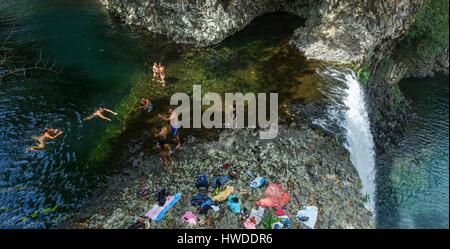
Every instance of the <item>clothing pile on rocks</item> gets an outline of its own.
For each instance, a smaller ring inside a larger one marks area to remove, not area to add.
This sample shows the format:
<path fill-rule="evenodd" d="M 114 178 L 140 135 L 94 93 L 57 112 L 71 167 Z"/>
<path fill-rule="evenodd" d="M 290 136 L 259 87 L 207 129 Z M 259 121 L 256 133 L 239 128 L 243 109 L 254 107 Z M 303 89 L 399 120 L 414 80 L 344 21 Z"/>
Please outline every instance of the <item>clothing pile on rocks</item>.
<path fill-rule="evenodd" d="M 291 197 L 280 184 L 268 183 L 264 177 L 256 176 L 250 171 L 246 173 L 255 179 L 249 183 L 249 188 L 257 189 L 267 187 L 262 197 L 255 204 L 256 206 L 248 213 L 246 209 L 241 209 L 241 201 L 235 193 L 234 188 L 228 182 L 232 179 L 236 178 L 239 174 L 231 171 L 229 175 L 215 176 L 209 179 L 206 173 L 199 175 L 196 180 L 195 185 L 198 192 L 191 197 L 190 201 L 192 206 L 196 208 L 197 215 L 207 215 L 210 209 L 216 212 L 225 209 L 234 214 L 238 215 L 243 221 L 241 225 L 247 229 L 265 228 L 280 229 L 287 229 L 292 228 L 291 215 L 282 209 L 289 201 Z M 181 192 L 171 196 L 164 188 L 160 188 L 155 195 L 156 204 L 143 216 L 138 217 L 130 227 L 132 229 L 140 228 L 149 229 L 151 226 L 149 221 L 158 222 L 162 220 L 171 207 L 175 205 L 181 197 Z M 297 213 L 296 220 L 306 228 L 314 229 L 317 218 L 318 210 L 316 206 L 303 206 Z M 196 226 L 198 218 L 193 211 L 186 211 L 184 215 L 180 217 L 181 222 Z M 224 164 L 225 169 L 229 169 L 229 163 Z M 273 214 L 275 210 L 275 217 Z"/>
<path fill-rule="evenodd" d="M 174 155 L 172 167 L 164 169 L 156 155 L 141 156 L 145 147 L 145 143 L 136 143 L 142 148 L 132 150 L 137 152 L 130 155 L 130 165 L 124 173 L 108 181 L 108 188 L 89 205 L 80 212 L 80 217 L 70 221 L 67 227 L 86 228 L 127 228 L 136 221 L 137 215 L 140 222 L 138 227 L 145 227 L 145 221 L 150 229 L 178 229 L 183 228 L 206 229 L 235 229 L 248 227 L 263 228 L 272 228 L 274 223 L 281 222 L 285 228 L 290 226 L 294 229 L 313 227 L 317 229 L 328 228 L 372 228 L 372 214 L 365 208 L 359 178 L 356 170 L 352 165 L 347 151 L 339 142 L 318 131 L 300 125 L 296 128 L 281 126 L 277 138 L 270 140 L 260 140 L 258 130 L 244 129 L 236 131 L 222 131 L 217 139 L 205 141 L 195 139 L 187 136 L 183 148 Z M 286 205 L 271 205 L 272 194 L 267 189 L 283 189 L 279 198 L 274 198 L 277 202 Z M 150 219 L 145 216 L 159 201 L 165 208 L 155 209 Z M 288 202 L 284 200 L 287 195 L 290 197 Z M 279 223 L 274 228 L 282 227 Z M 163 186 L 166 192 L 160 191 Z"/>

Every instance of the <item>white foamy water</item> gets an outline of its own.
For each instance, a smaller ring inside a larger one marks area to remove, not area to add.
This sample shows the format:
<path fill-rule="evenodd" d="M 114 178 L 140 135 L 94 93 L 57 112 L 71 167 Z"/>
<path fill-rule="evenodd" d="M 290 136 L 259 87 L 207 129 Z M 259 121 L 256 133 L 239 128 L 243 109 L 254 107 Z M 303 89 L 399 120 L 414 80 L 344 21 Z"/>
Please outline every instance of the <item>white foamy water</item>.
<path fill-rule="evenodd" d="M 334 130 L 329 128 L 337 125 L 345 139 L 345 147 L 349 152 L 352 162 L 359 174 L 362 184 L 362 192 L 367 200 L 366 206 L 369 210 L 374 211 L 375 203 L 374 199 L 375 195 L 375 155 L 373 138 L 370 128 L 370 123 L 363 90 L 353 71 L 345 69 L 333 69 L 329 68 L 317 73 L 325 79 L 327 85 L 322 92 L 330 98 L 330 104 L 327 108 L 328 120 L 317 120 L 316 123 L 328 130 Z"/>

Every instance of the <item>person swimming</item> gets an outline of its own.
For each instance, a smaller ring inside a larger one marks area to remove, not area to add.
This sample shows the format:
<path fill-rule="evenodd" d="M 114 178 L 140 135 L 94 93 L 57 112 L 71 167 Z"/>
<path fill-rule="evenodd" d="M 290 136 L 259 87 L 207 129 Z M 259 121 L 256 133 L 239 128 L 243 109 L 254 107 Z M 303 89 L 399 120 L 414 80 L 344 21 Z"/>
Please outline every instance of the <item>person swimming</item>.
<path fill-rule="evenodd" d="M 41 150 L 45 148 L 45 141 L 48 139 L 53 140 L 63 134 L 63 132 L 57 129 L 49 128 L 44 131 L 43 135 L 36 137 L 38 136 L 33 136 L 32 138 L 37 141 L 38 141 L 39 144 L 35 146 L 31 146 L 29 149 L 30 151 L 37 150 Z"/>
<path fill-rule="evenodd" d="M 170 134 L 173 138 L 173 139 L 176 143 L 176 149 L 179 149 L 181 146 L 181 142 L 179 134 L 179 130 L 180 126 L 177 119 L 178 119 L 177 114 L 171 107 L 168 111 L 168 114 L 170 115 L 162 115 L 160 114 L 158 115 L 162 120 L 167 121 L 170 123 Z"/>
<path fill-rule="evenodd" d="M 150 100 L 146 98 L 142 97 L 141 96 L 140 109 L 141 109 L 148 112 L 152 112 L 154 110 L 154 106 Z"/>
<path fill-rule="evenodd" d="M 94 117 L 98 117 L 105 120 L 110 121 L 112 120 L 108 118 L 103 115 L 103 113 L 108 112 L 114 114 L 112 115 L 117 115 L 117 113 L 116 113 L 111 110 L 106 108 L 101 107 L 92 114 L 84 119 L 86 122 L 86 120 L 90 120 L 94 118 Z"/>

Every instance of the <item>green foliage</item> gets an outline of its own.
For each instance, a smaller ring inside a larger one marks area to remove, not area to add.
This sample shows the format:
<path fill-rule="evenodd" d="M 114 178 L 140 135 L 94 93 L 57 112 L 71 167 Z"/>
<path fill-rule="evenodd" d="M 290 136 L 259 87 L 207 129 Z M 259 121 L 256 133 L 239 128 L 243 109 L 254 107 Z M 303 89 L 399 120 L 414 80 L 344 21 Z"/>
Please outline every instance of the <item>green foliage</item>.
<path fill-rule="evenodd" d="M 363 203 L 368 203 L 370 200 L 370 195 L 369 194 L 365 194 L 362 199 Z"/>
<path fill-rule="evenodd" d="M 377 112 L 374 114 L 373 121 L 376 123 L 382 120 L 382 116 L 380 112 Z"/>
<path fill-rule="evenodd" d="M 360 83 L 364 85 L 365 86 L 367 86 L 370 76 L 370 69 L 368 64 L 365 65 L 361 67 L 356 71 L 357 77 Z"/>
<path fill-rule="evenodd" d="M 358 189 L 362 189 L 363 186 L 362 181 L 359 177 L 357 180 L 357 187 Z"/>
<path fill-rule="evenodd" d="M 404 109 L 402 105 L 403 96 L 401 92 L 400 88 L 398 84 L 394 84 L 393 87 L 394 99 L 394 103 L 399 110 L 401 111 L 405 110 Z"/>
<path fill-rule="evenodd" d="M 272 224 L 276 223 L 277 222 L 281 221 L 281 219 L 277 218 L 273 212 L 274 211 L 270 210 L 271 209 L 267 210 L 266 214 L 263 218 L 261 222 L 264 228 L 267 229 L 272 229 Z"/>
<path fill-rule="evenodd" d="M 449 44 L 449 18 L 448 14 L 449 4 L 449 0 L 424 0 L 424 4 L 419 10 L 416 16 L 416 19 L 400 45 L 401 50 L 404 52 L 409 52 L 416 53 L 419 58 L 417 59 L 428 60 L 433 59 L 441 53 Z"/>

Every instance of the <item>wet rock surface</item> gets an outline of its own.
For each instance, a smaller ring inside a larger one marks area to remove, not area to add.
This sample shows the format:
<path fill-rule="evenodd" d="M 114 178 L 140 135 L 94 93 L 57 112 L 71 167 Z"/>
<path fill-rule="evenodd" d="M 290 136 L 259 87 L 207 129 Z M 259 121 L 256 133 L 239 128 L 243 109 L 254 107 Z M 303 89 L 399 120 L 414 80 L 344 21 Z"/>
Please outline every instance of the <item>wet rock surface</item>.
<path fill-rule="evenodd" d="M 60 225 L 65 228 L 126 228 L 133 224 L 137 217 L 143 215 L 157 203 L 154 193 L 163 186 L 171 194 L 182 193 L 182 198 L 174 207 L 169 210 L 161 222 L 150 222 L 150 228 L 244 228 L 243 223 L 258 200 L 262 197 L 266 186 L 255 190 L 248 185 L 255 177 L 248 175 L 249 170 L 255 175 L 265 177 L 268 181 L 281 184 L 291 196 L 291 200 L 283 209 L 289 213 L 294 228 L 304 228 L 294 218 L 301 205 L 316 205 L 319 209 L 318 221 L 315 228 L 372 228 L 371 213 L 365 208 L 360 188 L 361 184 L 357 172 L 350 162 L 348 152 L 337 142 L 326 135 L 305 126 L 296 126 L 291 127 L 281 126 L 278 137 L 272 140 L 260 140 L 258 131 L 246 129 L 237 131 L 227 130 L 221 132 L 219 139 L 212 141 L 197 141 L 193 137 L 189 137 L 181 150 L 177 151 L 173 157 L 173 165 L 166 170 L 157 156 L 147 156 L 143 154 L 143 143 L 138 143 L 130 149 L 129 166 L 122 174 L 112 177 L 99 197 L 80 211 L 80 216 Z M 206 215 L 199 214 L 199 210 L 190 204 L 190 199 L 199 192 L 195 186 L 197 176 L 206 172 L 209 177 L 227 175 L 233 172 L 238 176 L 225 184 L 234 187 L 233 193 L 240 199 L 242 214 L 232 213 L 225 202 L 221 203 L 220 210 L 216 212 L 210 209 Z M 196 225 L 184 224 L 179 218 L 188 211 L 192 211 L 199 219 Z M 142 186 L 148 188 L 148 196 L 141 197 L 138 193 Z M 229 164 L 229 168 L 224 167 L 225 163 Z M 261 223 L 257 228 L 263 228 Z"/>
<path fill-rule="evenodd" d="M 408 66 L 408 70 L 405 75 L 405 78 L 420 78 L 433 77 L 437 74 L 441 73 L 448 76 L 449 72 L 449 52 L 447 47 L 444 51 L 433 60 L 428 61 L 418 60 L 414 58 L 409 57 L 404 63 Z"/>
<path fill-rule="evenodd" d="M 321 1 L 317 1 L 317 6 L 311 5 L 313 10 L 318 11 L 308 17 L 305 27 L 301 27 L 295 31 L 292 41 L 299 49 L 305 53 L 306 57 L 327 61 L 334 61 L 342 63 L 363 63 L 372 57 L 382 57 L 387 53 L 392 50 L 398 40 L 402 38 L 414 20 L 415 14 L 422 4 L 422 0 L 406 1 L 398 0 L 388 1 L 384 0 L 364 1 L 347 1 L 325 0 Z"/>
<path fill-rule="evenodd" d="M 404 63 L 398 62 L 390 58 L 386 58 L 372 64 L 370 71 L 371 76 L 366 88 L 367 98 L 370 111 L 370 116 L 373 136 L 375 144 L 377 155 L 380 155 L 388 151 L 391 145 L 395 145 L 403 135 L 406 126 L 410 121 L 412 117 L 410 101 L 403 97 L 400 92 L 396 92 L 394 87 L 404 76 L 408 70 Z"/>
<path fill-rule="evenodd" d="M 145 0 L 141 1 L 127 0 L 99 0 L 111 13 L 122 18 L 126 23 L 143 27 L 153 32 L 164 35 L 176 42 L 201 46 L 208 46 L 219 43 L 227 37 L 244 28 L 256 17 L 272 12 L 286 12 L 307 19 L 306 26 L 298 28 L 292 36 L 291 43 L 304 52 L 307 58 L 346 63 L 356 62 L 360 63 L 374 54 L 385 55 L 405 33 L 413 21 L 416 11 L 422 5 L 422 0 L 376 0 L 372 1 L 362 0 L 339 1 L 333 0 L 300 0 L 296 1 L 284 0 L 205 0 L 201 1 L 183 0 Z"/>

